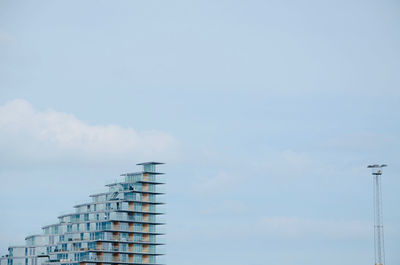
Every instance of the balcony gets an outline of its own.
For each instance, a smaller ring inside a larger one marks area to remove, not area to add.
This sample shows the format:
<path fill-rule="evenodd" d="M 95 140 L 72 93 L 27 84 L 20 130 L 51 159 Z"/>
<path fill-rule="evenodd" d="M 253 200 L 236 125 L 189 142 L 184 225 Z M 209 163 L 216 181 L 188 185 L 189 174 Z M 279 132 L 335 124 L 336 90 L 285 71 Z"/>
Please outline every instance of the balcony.
<path fill-rule="evenodd" d="M 91 251 L 99 253 L 100 252 L 120 253 L 133 254 L 142 254 L 157 255 L 161 255 L 163 254 L 158 254 L 155 249 L 151 249 L 148 247 L 144 247 L 140 250 L 141 249 L 128 248 L 124 249 L 120 248 L 114 248 L 104 247 L 101 249 L 95 249 L 91 250 Z M 147 242 L 141 242 L 144 243 L 149 243 Z"/>
<path fill-rule="evenodd" d="M 104 263 L 114 263 L 133 264 L 141 264 L 158 265 L 162 265 L 160 264 L 150 262 L 148 258 L 141 260 L 143 261 L 133 260 L 132 262 L 132 260 L 117 258 L 99 258 L 91 257 L 89 258 L 88 258 L 80 260 L 80 262 L 86 262 L 91 263 L 89 262 Z"/>

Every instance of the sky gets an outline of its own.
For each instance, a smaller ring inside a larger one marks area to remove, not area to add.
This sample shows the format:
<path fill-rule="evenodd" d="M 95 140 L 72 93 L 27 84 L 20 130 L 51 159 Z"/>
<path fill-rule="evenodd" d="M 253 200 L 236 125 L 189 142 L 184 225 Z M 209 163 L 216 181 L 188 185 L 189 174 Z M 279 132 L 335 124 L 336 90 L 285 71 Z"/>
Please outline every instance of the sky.
<path fill-rule="evenodd" d="M 327 265 L 374 264 L 373 231 L 372 178 L 366 166 L 372 163 L 387 163 L 383 178 L 384 216 L 387 264 L 400 264 L 399 160 L 400 151 L 400 2 L 393 0 L 372 1 L 340 0 L 281 1 L 259 0 L 146 1 L 134 0 L 38 1 L 0 0 L 0 254 L 6 254 L 8 245 L 22 245 L 26 235 L 39 233 L 42 226 L 56 222 L 59 215 L 73 211 L 72 206 L 89 200 L 88 194 L 104 191 L 106 184 L 115 181 L 120 174 L 141 170 L 134 164 L 146 161 L 166 162 L 159 170 L 164 172 L 167 232 L 164 262 L 171 265 L 230 264 L 264 265 L 268 264 Z"/>

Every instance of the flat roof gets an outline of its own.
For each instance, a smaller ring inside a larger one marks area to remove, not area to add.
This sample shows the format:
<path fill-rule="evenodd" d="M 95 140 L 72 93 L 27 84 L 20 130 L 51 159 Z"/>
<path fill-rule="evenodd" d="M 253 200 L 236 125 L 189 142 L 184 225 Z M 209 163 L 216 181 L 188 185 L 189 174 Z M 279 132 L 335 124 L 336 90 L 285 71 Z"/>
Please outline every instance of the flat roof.
<path fill-rule="evenodd" d="M 157 175 L 166 174 L 164 173 L 158 172 L 142 171 L 140 172 L 126 173 L 119 175 L 122 176 L 128 176 L 139 175 L 148 173 L 147 174 Z"/>
<path fill-rule="evenodd" d="M 166 164 L 161 162 L 157 162 L 151 161 L 153 162 L 146 162 L 135 164 L 138 165 L 149 165 L 150 164 L 157 165 Z"/>
<path fill-rule="evenodd" d="M 108 187 L 113 186 L 127 184 L 135 184 L 131 182 L 117 182 L 115 183 L 111 183 L 106 185 L 104 185 Z M 163 182 L 151 181 L 145 181 L 141 180 L 136 182 L 141 183 L 156 184 L 167 184 Z"/>

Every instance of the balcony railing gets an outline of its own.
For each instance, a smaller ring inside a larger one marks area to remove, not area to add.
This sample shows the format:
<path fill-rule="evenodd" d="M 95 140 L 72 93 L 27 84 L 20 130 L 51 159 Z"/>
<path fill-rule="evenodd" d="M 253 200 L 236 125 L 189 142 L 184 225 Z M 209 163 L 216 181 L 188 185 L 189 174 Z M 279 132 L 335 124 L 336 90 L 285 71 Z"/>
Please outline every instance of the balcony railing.
<path fill-rule="evenodd" d="M 152 262 L 149 260 L 142 260 L 128 259 L 114 258 L 116 257 L 110 258 L 105 258 L 93 257 L 90 257 L 79 260 L 82 262 L 117 262 L 126 263 L 143 264 L 147 264 L 154 265 L 158 264 L 153 261 Z"/>
<path fill-rule="evenodd" d="M 131 254 L 138 254 L 145 255 L 147 254 L 152 255 L 157 254 L 155 249 L 153 248 L 154 249 L 149 248 L 140 250 L 138 249 L 121 248 L 108 247 L 104 247 L 100 249 L 93 249 L 97 251 L 116 252 L 123 252 Z"/>

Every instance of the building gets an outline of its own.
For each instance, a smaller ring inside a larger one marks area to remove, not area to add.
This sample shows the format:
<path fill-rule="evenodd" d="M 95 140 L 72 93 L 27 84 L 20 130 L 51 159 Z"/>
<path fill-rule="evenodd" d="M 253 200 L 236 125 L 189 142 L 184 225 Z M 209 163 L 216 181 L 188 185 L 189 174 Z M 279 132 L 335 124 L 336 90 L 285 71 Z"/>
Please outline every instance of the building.
<path fill-rule="evenodd" d="M 163 163 L 155 162 L 139 163 L 143 168 L 142 172 L 122 174 L 123 178 L 120 182 L 109 184 L 107 192 L 91 195 L 92 201 L 74 206 L 75 212 L 58 217 L 59 223 L 43 226 L 43 233 L 26 237 L 24 246 L 10 246 L 7 255 L 0 258 L 1 265 L 97 265 L 156 264 L 159 255 L 160 235 L 160 217 L 161 193 L 157 192 L 162 174 L 156 171 L 156 166 Z"/>

